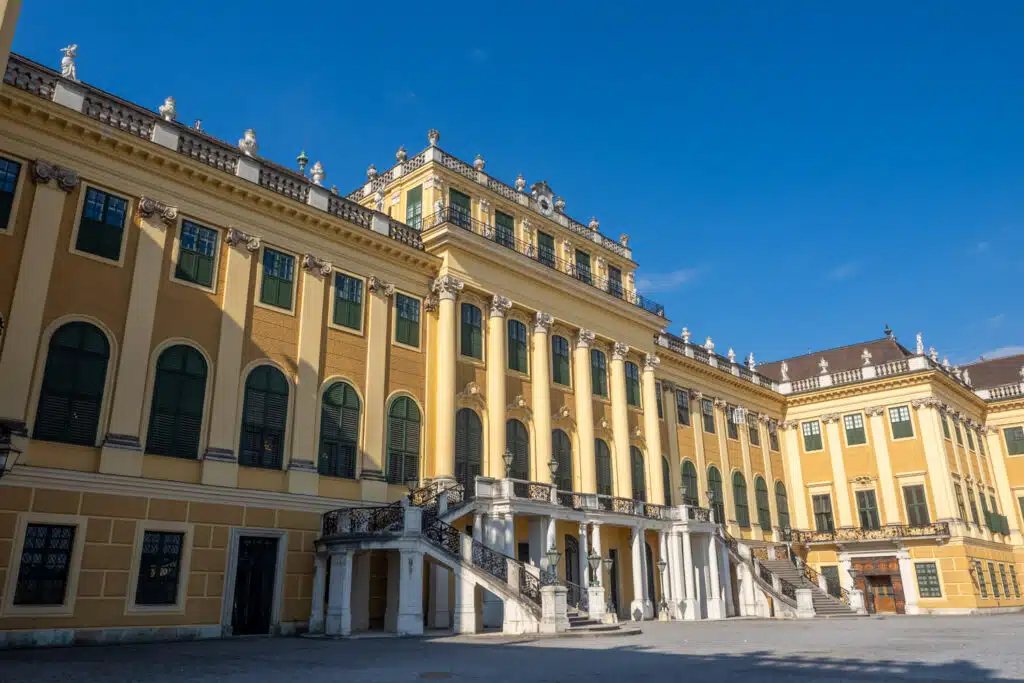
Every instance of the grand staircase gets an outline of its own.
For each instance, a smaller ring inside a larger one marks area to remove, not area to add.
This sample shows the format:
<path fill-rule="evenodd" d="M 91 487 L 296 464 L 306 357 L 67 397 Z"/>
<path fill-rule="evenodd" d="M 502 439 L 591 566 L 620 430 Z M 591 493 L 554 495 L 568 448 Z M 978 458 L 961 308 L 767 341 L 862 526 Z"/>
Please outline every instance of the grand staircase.
<path fill-rule="evenodd" d="M 809 589 L 812 594 L 815 616 L 819 618 L 830 618 L 856 616 L 856 614 L 849 605 L 822 590 L 818 584 L 816 574 L 809 568 L 805 568 L 816 579 L 812 581 L 808 574 L 794 566 L 789 560 L 761 560 L 760 564 L 784 580 L 801 589 Z"/>

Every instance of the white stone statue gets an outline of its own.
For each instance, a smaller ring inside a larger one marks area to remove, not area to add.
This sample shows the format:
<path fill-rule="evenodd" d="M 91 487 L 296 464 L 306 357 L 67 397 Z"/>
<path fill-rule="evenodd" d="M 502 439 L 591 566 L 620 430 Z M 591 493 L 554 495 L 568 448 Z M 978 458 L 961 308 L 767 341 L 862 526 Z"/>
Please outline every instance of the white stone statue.
<path fill-rule="evenodd" d="M 72 44 L 59 50 L 64 55 L 61 61 L 61 76 L 66 79 L 73 81 L 77 81 L 77 70 L 75 62 L 78 46 L 77 44 Z"/>
<path fill-rule="evenodd" d="M 963 381 L 966 385 L 970 386 L 972 383 L 970 378 L 969 369 L 965 369 L 963 372 L 963 376 L 962 377 Z"/>
<path fill-rule="evenodd" d="M 755 357 L 753 352 L 750 352 L 747 359 L 747 366 L 749 370 L 753 372 L 756 367 Z"/>
<path fill-rule="evenodd" d="M 396 152 L 396 161 L 400 163 L 406 161 L 407 157 L 407 152 L 405 146 L 400 146 Z"/>
<path fill-rule="evenodd" d="M 932 361 L 938 363 L 938 353 L 934 347 L 930 347 L 928 354 Z"/>
<path fill-rule="evenodd" d="M 819 373 L 820 375 L 824 375 L 828 374 L 829 362 L 823 357 L 818 361 Z"/>
<path fill-rule="evenodd" d="M 600 226 L 599 222 L 596 217 L 592 217 L 589 223 L 590 230 L 594 231 L 598 231 Z"/>
<path fill-rule="evenodd" d="M 485 171 L 486 163 L 481 154 L 477 154 L 474 160 L 473 165 L 475 170 L 481 172 Z"/>
<path fill-rule="evenodd" d="M 727 354 L 728 360 L 729 358 L 730 363 L 735 364 L 736 354 L 733 348 L 731 346 L 728 350 Z"/>
<path fill-rule="evenodd" d="M 375 211 L 383 211 L 384 209 L 384 198 L 385 200 L 383 189 L 378 189 L 374 194 Z"/>
<path fill-rule="evenodd" d="M 942 365 L 944 369 L 949 370 L 950 366 L 950 364 L 948 359 L 949 358 L 944 356 L 943 358 Z"/>
<path fill-rule="evenodd" d="M 709 353 L 713 352 L 715 347 L 711 336 L 707 336 L 704 345 L 704 349 Z"/>
<path fill-rule="evenodd" d="M 1022 381 L 1024 381 L 1024 366 L 1022 366 L 1019 372 L 1019 374 L 1021 378 Z"/>
<path fill-rule="evenodd" d="M 444 203 L 442 199 L 437 199 L 434 203 L 434 207 L 435 213 L 441 213 L 444 209 Z"/>
<path fill-rule="evenodd" d="M 619 242 L 622 246 L 627 247 L 629 246 L 630 236 L 624 233 L 619 236 Z"/>
<path fill-rule="evenodd" d="M 311 169 L 311 178 L 313 183 L 318 186 L 322 186 L 322 183 L 326 175 L 322 164 L 320 161 L 316 161 Z"/>
<path fill-rule="evenodd" d="M 250 128 L 245 131 L 243 138 L 239 140 L 238 145 L 239 149 L 247 156 L 254 156 L 258 150 L 258 145 L 256 137 L 256 133 L 254 129 Z"/>
<path fill-rule="evenodd" d="M 780 370 L 783 383 L 784 382 L 790 382 L 788 364 L 785 360 L 781 363 Z"/>
<path fill-rule="evenodd" d="M 925 347 L 923 341 L 923 336 L 919 331 L 916 335 L 916 355 L 921 356 L 925 355 Z"/>
<path fill-rule="evenodd" d="M 554 203 L 555 210 L 559 212 L 564 212 L 565 206 L 565 199 L 559 196 L 555 198 Z"/>
<path fill-rule="evenodd" d="M 168 96 L 165 101 L 164 104 L 159 107 L 158 111 L 165 121 L 172 122 L 175 120 L 177 114 L 175 98 Z"/>
<path fill-rule="evenodd" d="M 862 352 L 861 357 L 863 366 L 867 366 L 871 365 L 872 358 L 872 354 L 869 350 L 865 348 Z"/>
<path fill-rule="evenodd" d="M 521 172 L 517 177 L 514 184 L 516 191 L 521 193 L 525 191 L 526 185 L 526 180 Z"/>
<path fill-rule="evenodd" d="M 439 131 L 436 129 L 430 129 L 428 132 L 428 141 L 431 147 L 436 147 L 439 141 L 440 137 Z"/>
<path fill-rule="evenodd" d="M 682 329 L 681 335 L 683 342 L 688 344 L 691 336 L 691 334 L 687 327 L 684 326 Z"/>

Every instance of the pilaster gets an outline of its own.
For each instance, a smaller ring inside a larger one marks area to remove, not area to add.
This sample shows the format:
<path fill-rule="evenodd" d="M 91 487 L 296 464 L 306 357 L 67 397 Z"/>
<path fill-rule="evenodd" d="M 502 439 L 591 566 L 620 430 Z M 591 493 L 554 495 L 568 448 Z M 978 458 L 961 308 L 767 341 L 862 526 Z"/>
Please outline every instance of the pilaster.
<path fill-rule="evenodd" d="M 367 316 L 367 342 L 364 433 L 364 446 L 359 475 L 362 499 L 383 502 L 387 500 L 387 486 L 385 471 L 387 465 L 384 445 L 387 366 L 388 356 L 391 348 L 388 325 L 395 289 L 393 284 L 374 276 L 368 279 Z"/>
<path fill-rule="evenodd" d="M 935 512 L 938 521 L 951 521 L 956 519 L 956 511 L 955 495 L 952 490 L 952 479 L 944 447 L 938 412 L 939 399 L 927 398 L 912 400 L 911 405 L 918 413 L 918 421 L 928 469 Z"/>
<path fill-rule="evenodd" d="M 654 372 L 660 363 L 660 359 L 655 354 L 648 354 L 644 357 L 642 374 L 643 414 L 645 440 L 647 452 L 646 466 L 649 485 L 645 488 L 648 492 L 648 501 L 657 504 L 662 504 L 664 500 L 664 483 L 662 473 L 662 454 L 660 424 L 657 411 L 657 384 Z"/>
<path fill-rule="evenodd" d="M 535 456 L 532 460 L 533 474 L 531 475 L 534 480 L 547 483 L 551 483 L 551 474 L 547 464 L 552 457 L 551 438 L 551 415 L 550 384 L 551 380 L 550 359 L 550 345 L 549 334 L 553 319 L 549 313 L 537 312 L 534 317 L 532 336 L 532 407 L 533 413 Z"/>
<path fill-rule="evenodd" d="M 632 480 L 630 458 L 630 445 L 625 377 L 625 359 L 629 349 L 627 345 L 616 342 L 613 348 L 609 372 L 610 376 L 610 396 L 612 407 L 612 424 L 614 448 L 613 454 L 615 485 L 614 495 L 632 499 Z"/>
<path fill-rule="evenodd" d="M 832 472 L 833 473 L 838 521 L 841 528 L 853 528 L 854 526 L 849 483 L 847 479 L 841 439 L 838 426 L 839 414 L 827 414 L 822 416 L 822 422 L 824 423 Z"/>
<path fill-rule="evenodd" d="M 884 524 L 901 524 L 900 509 L 886 436 L 886 427 L 883 416 L 884 408 L 880 406 L 872 406 L 865 409 L 868 418 L 876 464 L 878 469 L 879 482 L 884 510 Z"/>
<path fill-rule="evenodd" d="M 576 408 L 576 424 L 579 446 L 579 468 L 582 493 L 597 493 L 592 381 L 590 357 L 591 349 L 595 336 L 591 330 L 581 329 L 578 334 L 574 351 L 575 404 Z"/>
<path fill-rule="evenodd" d="M 451 275 L 443 275 L 432 283 L 432 290 L 438 297 L 438 326 L 436 355 L 437 361 L 437 406 L 435 432 L 436 453 L 435 458 L 435 478 L 440 479 L 454 480 L 455 468 L 455 441 L 454 437 L 455 419 L 456 375 L 456 301 L 458 294 L 464 287 L 464 282 Z"/>
<path fill-rule="evenodd" d="M 784 431 L 780 444 L 784 449 L 783 453 L 786 464 L 785 469 L 788 475 L 787 491 L 791 515 L 795 522 L 794 527 L 800 529 L 808 529 L 808 517 L 807 493 L 804 486 L 799 445 L 799 423 L 794 421 L 780 423 L 779 428 Z"/>
<path fill-rule="evenodd" d="M 488 452 L 487 463 L 484 471 L 489 476 L 499 479 L 505 476 L 504 456 L 506 448 L 506 371 L 507 363 L 506 340 L 506 315 L 511 307 L 511 301 L 507 297 L 496 295 L 491 298 L 487 327 L 486 385 L 488 431 Z"/>

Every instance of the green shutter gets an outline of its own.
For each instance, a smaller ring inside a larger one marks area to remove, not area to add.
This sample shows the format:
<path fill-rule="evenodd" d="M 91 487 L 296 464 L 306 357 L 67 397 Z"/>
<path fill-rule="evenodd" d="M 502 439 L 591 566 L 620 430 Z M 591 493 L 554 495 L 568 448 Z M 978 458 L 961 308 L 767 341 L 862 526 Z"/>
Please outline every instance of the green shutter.
<path fill-rule="evenodd" d="M 461 338 L 460 351 L 461 355 L 478 359 L 482 359 L 482 315 L 480 309 L 470 304 L 464 303 L 461 307 Z"/>
<path fill-rule="evenodd" d="M 388 455 L 386 468 L 388 481 L 397 484 L 403 484 L 410 479 L 419 480 L 420 438 L 420 411 L 409 397 L 400 397 L 394 400 L 389 411 L 388 424 L 388 442 L 387 447 Z"/>
<path fill-rule="evenodd" d="M 612 495 L 611 459 L 608 445 L 602 439 L 595 439 L 595 460 L 597 479 L 597 493 L 601 495 Z"/>
<path fill-rule="evenodd" d="M 765 480 L 759 476 L 755 478 L 755 495 L 758 517 L 758 523 L 762 531 L 771 531 L 771 520 L 768 489 Z"/>
<path fill-rule="evenodd" d="M 571 445 L 568 435 L 563 431 L 559 429 L 555 429 L 552 433 L 552 452 L 553 456 L 558 463 L 558 469 L 556 473 L 556 481 L 554 482 L 559 490 L 568 491 L 573 491 L 573 475 Z"/>
<path fill-rule="evenodd" d="M 458 411 L 456 415 L 455 456 L 455 472 L 456 480 L 465 487 L 466 495 L 471 497 L 475 491 L 475 477 L 481 474 L 482 452 L 482 427 L 480 419 L 474 411 L 464 407 Z"/>
<path fill-rule="evenodd" d="M 681 478 L 682 484 L 685 490 L 685 497 L 682 502 L 687 505 L 699 506 L 699 493 L 696 468 L 691 461 L 685 460 L 682 465 L 681 474 Z"/>
<path fill-rule="evenodd" d="M 422 185 L 409 189 L 406 194 L 406 224 L 415 228 L 420 228 L 422 224 Z"/>
<path fill-rule="evenodd" d="M 667 458 L 662 457 L 662 469 L 663 487 L 664 505 L 668 506 L 672 506 L 671 483 L 670 467 Z"/>
<path fill-rule="evenodd" d="M 646 489 L 644 460 L 642 452 L 635 446 L 630 446 L 631 466 L 631 470 L 633 494 L 633 499 L 640 501 L 646 502 Z"/>
<path fill-rule="evenodd" d="M 556 262 L 554 240 L 552 236 L 546 233 L 538 231 L 537 235 L 538 239 L 538 260 L 548 266 L 554 267 Z"/>
<path fill-rule="evenodd" d="M 50 339 L 34 427 L 34 439 L 93 446 L 95 446 L 109 358 L 109 345 L 105 336 L 98 328 L 83 322 L 71 322 L 59 328 Z"/>
<path fill-rule="evenodd" d="M 186 345 L 175 345 L 163 351 L 158 359 L 155 373 L 153 397 L 146 446 L 146 453 L 194 459 L 198 456 L 207 374 L 206 361 L 196 349 Z"/>
<path fill-rule="evenodd" d="M 741 473 L 735 472 L 733 479 L 734 499 L 737 524 L 742 528 L 750 528 L 749 510 L 745 479 Z"/>
<path fill-rule="evenodd" d="M 514 479 L 529 480 L 530 476 L 529 449 L 529 442 L 527 429 L 523 423 L 515 419 L 511 419 L 506 422 L 506 437 L 507 447 L 513 455 L 509 476 Z"/>
<path fill-rule="evenodd" d="M 340 477 L 354 478 L 355 474 L 358 449 L 360 414 L 360 401 L 354 388 L 346 382 L 336 382 L 325 392 L 321 404 L 320 442 L 318 464 L 319 473 L 326 475 Z"/>
<path fill-rule="evenodd" d="M 790 524 L 788 506 L 788 499 L 785 487 L 781 481 L 776 483 L 775 490 L 778 517 L 779 521 L 779 526 L 784 529 L 790 529 Z"/>

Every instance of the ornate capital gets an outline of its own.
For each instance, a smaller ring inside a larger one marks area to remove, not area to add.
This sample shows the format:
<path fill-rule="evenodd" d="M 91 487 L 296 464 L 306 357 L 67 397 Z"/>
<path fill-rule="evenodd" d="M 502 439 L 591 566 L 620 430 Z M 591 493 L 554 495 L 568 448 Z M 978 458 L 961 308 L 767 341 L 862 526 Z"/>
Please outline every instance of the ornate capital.
<path fill-rule="evenodd" d="M 629 346 L 621 342 L 617 342 L 613 345 L 612 352 L 612 359 L 618 361 L 624 360 L 629 351 Z"/>
<path fill-rule="evenodd" d="M 851 482 L 857 485 L 864 486 L 868 486 L 874 482 L 875 478 L 870 476 L 865 475 L 861 475 L 853 478 Z"/>
<path fill-rule="evenodd" d="M 534 317 L 534 332 L 548 333 L 553 323 L 553 316 L 550 314 L 542 312 L 537 312 Z"/>
<path fill-rule="evenodd" d="M 437 296 L 433 294 L 428 294 L 424 299 L 423 305 L 426 312 L 434 312 L 438 310 L 439 300 Z"/>
<path fill-rule="evenodd" d="M 865 413 L 869 416 L 881 416 L 885 409 L 881 406 L 871 406 L 865 408 Z"/>
<path fill-rule="evenodd" d="M 510 309 L 512 304 L 510 299 L 506 297 L 498 295 L 494 295 L 491 300 L 490 309 L 490 317 L 504 317 Z"/>
<path fill-rule="evenodd" d="M 763 424 L 768 424 L 771 422 L 771 418 L 767 415 L 762 413 L 757 415 L 758 420 Z"/>
<path fill-rule="evenodd" d="M 911 404 L 914 409 L 919 409 L 923 407 L 931 407 L 938 408 L 943 404 L 939 399 L 932 397 L 925 397 L 923 398 L 915 399 L 911 401 Z"/>
<path fill-rule="evenodd" d="M 236 246 L 244 243 L 245 249 L 251 252 L 258 251 L 261 245 L 261 241 L 259 237 L 247 233 L 235 228 L 230 228 L 227 233 L 225 239 L 226 243 L 230 246 Z"/>
<path fill-rule="evenodd" d="M 375 276 L 370 276 L 368 284 L 368 289 L 371 293 L 385 298 L 389 298 L 395 294 L 395 285 Z"/>
<path fill-rule="evenodd" d="M 33 163 L 31 171 L 34 182 L 41 185 L 45 185 L 49 184 L 51 180 L 55 180 L 58 188 L 66 192 L 72 191 L 79 184 L 79 178 L 76 172 L 70 169 L 58 166 L 41 159 L 36 159 Z"/>
<path fill-rule="evenodd" d="M 151 218 L 158 216 L 165 225 L 169 225 L 177 219 L 178 215 L 178 209 L 165 203 L 143 195 L 140 199 L 138 206 L 138 214 L 144 218 Z"/>
<path fill-rule="evenodd" d="M 442 300 L 455 300 L 459 292 L 463 290 L 465 285 L 463 281 L 451 275 L 445 275 L 433 281 L 430 289 Z"/>
<path fill-rule="evenodd" d="M 829 424 L 833 423 L 838 422 L 840 416 L 836 413 L 831 413 L 827 414 L 823 414 L 821 417 L 821 421 L 825 424 Z"/>
<path fill-rule="evenodd" d="M 690 398 L 694 400 L 698 400 L 698 401 L 703 399 L 703 393 L 698 390 L 691 389 L 689 392 Z"/>
<path fill-rule="evenodd" d="M 304 269 L 312 273 L 321 277 L 327 277 L 332 273 L 333 269 L 332 263 L 308 253 L 303 256 L 302 264 Z"/>
<path fill-rule="evenodd" d="M 593 331 L 581 328 L 577 334 L 576 348 L 589 348 L 593 345 L 595 338 L 595 334 Z"/>
<path fill-rule="evenodd" d="M 652 372 L 660 365 L 661 361 L 659 357 L 653 354 L 646 354 L 643 361 L 644 370 Z"/>
<path fill-rule="evenodd" d="M 724 408 L 727 406 L 727 402 L 724 400 L 720 398 L 714 398 L 713 401 L 714 402 L 714 406 L 720 408 Z"/>

